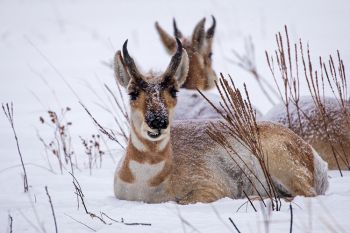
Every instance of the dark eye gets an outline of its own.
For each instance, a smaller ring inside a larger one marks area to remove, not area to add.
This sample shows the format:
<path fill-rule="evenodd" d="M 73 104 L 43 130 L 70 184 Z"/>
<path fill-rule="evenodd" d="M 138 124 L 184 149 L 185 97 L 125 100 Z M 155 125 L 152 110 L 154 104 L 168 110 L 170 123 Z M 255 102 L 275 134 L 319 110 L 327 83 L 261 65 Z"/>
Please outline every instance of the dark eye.
<path fill-rule="evenodd" d="M 208 55 L 209 59 L 211 59 L 213 54 L 211 51 Z"/>
<path fill-rule="evenodd" d="M 129 93 L 130 99 L 131 100 L 136 100 L 139 95 L 139 92 L 135 91 Z"/>
<path fill-rule="evenodd" d="M 174 88 L 173 87 L 170 91 L 171 96 L 174 98 L 178 97 L 177 96 L 177 92 L 179 91 Z"/>

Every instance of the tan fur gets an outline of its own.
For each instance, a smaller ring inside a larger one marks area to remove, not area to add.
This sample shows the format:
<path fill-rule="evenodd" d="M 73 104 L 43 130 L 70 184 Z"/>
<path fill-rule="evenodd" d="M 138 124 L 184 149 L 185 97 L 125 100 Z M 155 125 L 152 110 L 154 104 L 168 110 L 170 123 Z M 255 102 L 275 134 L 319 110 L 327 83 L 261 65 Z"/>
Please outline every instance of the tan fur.
<path fill-rule="evenodd" d="M 292 190 L 292 196 L 298 195 L 311 196 L 317 195 L 314 190 L 305 188 L 314 184 L 314 158 L 312 152 L 312 148 L 302 139 L 292 132 L 292 131 L 280 126 L 269 123 L 260 123 L 259 125 L 261 132 L 262 145 L 268 157 L 267 163 L 271 174 L 276 178 L 290 190 Z M 288 174 L 298 174 L 295 178 L 291 179 Z"/>
<path fill-rule="evenodd" d="M 182 37 L 180 38 L 184 48 L 188 54 L 189 60 L 189 70 L 186 81 L 182 86 L 183 87 L 189 89 L 194 89 L 207 90 L 211 89 L 215 87 L 215 80 L 217 80 L 217 77 L 212 67 L 212 57 L 211 59 L 213 37 L 206 37 L 205 31 L 201 36 L 198 36 L 200 29 L 204 30 L 204 23 L 203 18 L 197 25 L 194 30 L 193 34 L 190 39 L 190 37 Z M 174 53 L 176 49 L 176 45 L 175 38 L 171 37 L 168 33 L 159 26 L 158 22 L 156 22 L 155 26 L 162 42 L 165 47 L 170 54 Z M 200 47 L 198 47 L 197 38 L 203 40 Z M 202 26 L 203 28 L 199 27 Z"/>
<path fill-rule="evenodd" d="M 201 202 L 211 202 L 224 197 L 240 198 L 244 197 L 242 191 L 236 190 L 238 185 L 242 185 L 248 195 L 256 195 L 247 180 L 244 180 L 244 176 L 237 176 L 238 181 L 231 178 L 229 173 L 240 173 L 232 162 L 229 157 L 205 132 L 208 127 L 209 121 L 183 121 L 179 123 L 175 122 L 171 132 L 171 146 L 162 152 L 148 151 L 143 153 L 138 152 L 129 144 L 127 153 L 123 161 L 136 160 L 146 164 L 161 162 L 150 159 L 155 157 L 164 159 L 166 165 L 163 170 L 149 182 L 151 186 L 156 186 L 169 179 L 170 181 L 167 188 L 165 200 L 174 200 L 182 204 Z M 269 123 L 260 123 L 259 127 L 261 131 L 263 150 L 267 153 L 268 157 L 267 163 L 273 179 L 282 184 L 289 194 L 293 196 L 297 195 L 314 196 L 318 194 L 315 189 L 314 170 L 314 159 L 311 147 L 291 131 L 283 127 Z M 123 177 L 124 173 L 129 174 L 129 169 L 122 168 L 116 175 Z M 218 164 L 219 158 L 224 158 L 222 162 L 231 164 Z M 232 144 L 237 144 L 237 148 L 240 148 L 237 142 L 231 138 Z M 234 168 L 225 170 L 222 166 L 231 166 Z M 242 149 L 241 154 L 248 153 Z M 260 177 L 263 181 L 265 179 L 260 173 Z M 253 156 L 245 158 L 253 160 Z M 152 200 L 148 202 L 158 202 L 158 200 Z M 257 167 L 259 163 L 252 163 Z M 219 125 L 218 121 L 213 123 Z M 142 154 L 143 159 L 139 159 Z"/>
<path fill-rule="evenodd" d="M 116 74 L 117 80 L 125 87 L 125 80 L 129 80 L 127 88 L 131 97 L 130 106 L 131 134 L 126 151 L 117 168 L 114 179 L 114 188 L 115 196 L 120 199 L 157 203 L 167 201 L 175 201 L 182 204 L 201 202 L 211 202 L 224 197 L 239 198 L 244 197 L 243 191 L 248 195 L 256 195 L 258 191 L 262 196 L 267 196 L 262 185 L 266 187 L 266 180 L 257 158 L 245 146 L 238 142 L 226 128 L 222 128 L 221 120 L 197 120 L 173 122 L 173 112 L 177 101 L 173 91 L 178 89 L 178 81 L 183 79 L 175 77 L 183 62 L 177 59 L 185 59 L 181 54 L 181 42 L 177 41 L 178 45 L 177 53 L 170 64 L 171 72 L 166 71 L 164 75 L 151 74 L 147 76 L 140 74 L 128 53 L 124 44 L 124 54 L 130 67 L 125 67 L 135 75 L 119 77 L 128 72 L 124 71 Z M 293 196 L 297 195 L 312 196 L 324 193 L 328 186 L 327 173 L 327 167 L 313 150 L 310 145 L 286 128 L 270 123 L 259 123 L 262 146 L 267 155 L 266 162 L 273 181 L 280 192 Z M 238 156 L 232 157 L 206 133 L 210 125 L 218 129 L 244 162 L 240 160 Z M 123 69 L 122 56 L 117 57 L 118 70 Z"/>
<path fill-rule="evenodd" d="M 343 108 L 339 108 L 339 103 L 333 98 L 325 98 L 327 113 L 328 111 L 330 119 L 328 128 L 330 129 L 328 132 L 331 138 L 331 143 L 329 141 L 324 126 L 324 121 L 322 116 L 318 114 L 318 112 L 311 98 L 303 97 L 301 100 L 301 112 L 302 126 L 300 129 L 299 119 L 296 117 L 291 117 L 291 129 L 305 140 L 310 143 L 325 161 L 327 162 L 330 169 L 338 169 L 338 166 L 334 157 L 331 144 L 336 152 L 340 168 L 343 169 L 349 169 L 350 157 L 350 119 L 349 115 L 350 111 L 350 105 L 348 102 L 346 108 L 349 113 L 345 113 Z M 277 106 L 268 113 L 264 118 L 266 120 L 270 120 L 276 122 L 281 123 L 287 127 L 289 127 L 288 119 L 284 109 L 279 106 Z M 292 108 L 289 113 L 296 116 L 296 109 Z"/>

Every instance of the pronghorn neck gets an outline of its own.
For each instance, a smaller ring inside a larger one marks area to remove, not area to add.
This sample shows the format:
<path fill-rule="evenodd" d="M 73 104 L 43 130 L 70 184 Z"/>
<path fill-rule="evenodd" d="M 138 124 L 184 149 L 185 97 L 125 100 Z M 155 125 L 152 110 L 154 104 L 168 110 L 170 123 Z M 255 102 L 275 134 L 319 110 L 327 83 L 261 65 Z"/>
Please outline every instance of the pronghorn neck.
<path fill-rule="evenodd" d="M 146 139 L 136 130 L 134 125 L 132 125 L 130 134 L 129 138 L 128 147 L 131 150 L 135 150 L 142 153 L 146 154 L 161 155 L 165 157 L 171 152 L 170 134 L 165 136 L 161 140 L 157 141 L 153 141 Z"/>
<path fill-rule="evenodd" d="M 141 182 L 151 187 L 156 186 L 163 182 L 167 178 L 170 173 L 172 164 L 172 149 L 170 141 L 170 135 L 158 141 L 151 141 L 144 138 L 135 130 L 134 126 L 132 126 L 128 144 L 125 157 L 119 172 L 119 177 L 124 181 L 130 183 L 139 183 Z"/>

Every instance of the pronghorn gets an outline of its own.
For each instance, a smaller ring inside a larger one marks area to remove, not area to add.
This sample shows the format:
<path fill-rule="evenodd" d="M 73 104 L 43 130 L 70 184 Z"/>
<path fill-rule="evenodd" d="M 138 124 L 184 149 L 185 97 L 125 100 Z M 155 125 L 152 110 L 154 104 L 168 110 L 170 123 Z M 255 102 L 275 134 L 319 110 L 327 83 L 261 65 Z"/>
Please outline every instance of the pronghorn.
<path fill-rule="evenodd" d="M 224 149 L 213 141 L 206 132 L 209 124 L 219 125 L 221 119 L 209 120 L 193 120 L 173 122 L 173 111 L 177 101 L 176 95 L 181 85 L 185 82 L 188 63 L 186 50 L 182 48 L 181 42 L 177 39 L 177 48 L 166 71 L 162 74 L 153 73 L 141 74 L 137 69 L 134 62 L 127 49 L 127 40 L 123 46 L 123 54 L 119 50 L 115 56 L 115 73 L 117 81 L 126 88 L 130 96 L 130 108 L 131 130 L 127 147 L 124 155 L 117 167 L 114 178 L 114 195 L 119 199 L 156 203 L 168 201 L 175 201 L 181 204 L 200 202 L 211 202 L 224 197 L 238 198 L 243 197 L 243 191 L 249 195 L 257 195 L 244 174 L 250 174 L 241 163 L 242 169 L 232 160 Z M 259 123 L 263 148 L 268 153 L 268 164 L 270 173 L 276 186 L 281 193 L 293 196 L 297 195 L 312 196 L 319 194 L 324 194 L 328 186 L 327 171 L 327 165 L 307 143 L 291 131 L 281 126 L 270 123 Z M 240 144 L 229 134 L 223 131 L 227 139 L 236 151 L 244 158 L 247 165 L 261 181 L 265 180 L 257 160 L 244 146 Z M 255 182 L 255 186 L 263 194 L 262 186 Z"/>
<path fill-rule="evenodd" d="M 170 36 L 165 30 L 161 28 L 157 21 L 155 24 L 156 29 L 164 46 L 169 54 L 175 53 L 176 49 L 176 38 L 179 38 L 182 43 L 184 48 L 188 54 L 189 64 L 188 72 L 186 80 L 182 85 L 185 90 L 181 90 L 178 96 L 178 103 L 175 110 L 174 119 L 176 120 L 193 119 L 211 119 L 220 118 L 220 116 L 197 91 L 192 91 L 198 89 L 202 91 L 207 91 L 214 88 L 217 77 L 212 65 L 212 53 L 213 42 L 216 26 L 216 20 L 214 16 L 212 16 L 212 24 L 205 32 L 205 17 L 195 26 L 191 37 L 184 37 L 178 28 L 175 19 L 173 19 L 174 37 Z M 220 96 L 216 93 L 206 92 L 206 94 L 214 103 L 219 104 Z M 256 109 L 258 118 L 263 115 Z"/>
<path fill-rule="evenodd" d="M 328 128 L 327 133 L 326 131 L 323 117 L 314 103 L 313 99 L 310 97 L 301 97 L 299 104 L 300 108 L 298 117 L 298 111 L 296 105 L 290 104 L 289 114 L 290 118 L 290 127 L 289 124 L 286 108 L 281 105 L 277 105 L 264 116 L 264 120 L 267 120 L 280 123 L 287 127 L 288 127 L 312 145 L 322 158 L 327 162 L 330 169 L 339 169 L 334 154 L 335 154 L 337 158 L 340 169 L 350 169 L 350 105 L 349 101 L 345 101 L 344 107 L 334 98 L 324 98 L 324 104 L 328 116 L 327 120 Z"/>
<path fill-rule="evenodd" d="M 176 49 L 176 38 L 180 39 L 188 55 L 189 59 L 189 69 L 188 74 L 186 80 L 181 86 L 188 89 L 194 89 L 207 90 L 212 89 L 215 85 L 215 80 L 217 80 L 217 77 L 212 67 L 212 48 L 214 33 L 215 33 L 216 23 L 214 16 L 212 16 L 213 23 L 209 29 L 205 32 L 205 18 L 202 19 L 195 27 L 191 38 L 187 38 L 183 36 L 183 35 L 177 27 L 175 19 L 173 19 L 174 37 L 170 36 L 166 31 L 161 28 L 158 22 L 155 23 L 156 30 L 159 34 L 160 38 L 168 53 L 171 54 L 175 53 Z"/>
<path fill-rule="evenodd" d="M 179 38 L 188 55 L 189 63 L 186 81 L 181 86 L 186 90 L 182 90 L 179 94 L 177 100 L 178 103 L 174 115 L 174 119 L 178 120 L 191 119 L 202 119 L 219 118 L 220 116 L 196 90 L 196 89 L 205 90 L 209 90 L 213 88 L 217 79 L 215 72 L 212 67 L 212 46 L 216 25 L 216 21 L 214 17 L 212 17 L 213 22 L 210 28 L 205 32 L 205 17 L 196 25 L 191 38 L 185 38 L 177 27 L 175 19 L 173 19 L 174 37 L 168 34 L 165 30 L 161 28 L 157 21 L 155 24 L 156 29 L 164 46 L 169 54 L 175 53 L 176 49 L 176 38 Z M 207 92 L 206 95 L 209 95 L 214 102 L 218 102 L 219 96 L 214 93 Z"/>

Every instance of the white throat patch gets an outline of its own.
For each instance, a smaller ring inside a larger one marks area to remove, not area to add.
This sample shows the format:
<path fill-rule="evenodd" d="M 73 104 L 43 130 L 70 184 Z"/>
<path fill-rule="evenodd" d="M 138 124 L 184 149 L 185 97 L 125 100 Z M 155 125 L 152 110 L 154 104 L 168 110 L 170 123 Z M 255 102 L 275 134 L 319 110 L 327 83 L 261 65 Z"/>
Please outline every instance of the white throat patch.
<path fill-rule="evenodd" d="M 165 162 L 166 161 L 162 161 L 156 164 L 140 163 L 136 161 L 132 160 L 129 163 L 129 168 L 131 172 L 135 179 L 135 184 L 140 184 L 144 183 L 148 181 L 154 177 L 161 172 L 164 166 Z"/>

